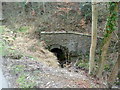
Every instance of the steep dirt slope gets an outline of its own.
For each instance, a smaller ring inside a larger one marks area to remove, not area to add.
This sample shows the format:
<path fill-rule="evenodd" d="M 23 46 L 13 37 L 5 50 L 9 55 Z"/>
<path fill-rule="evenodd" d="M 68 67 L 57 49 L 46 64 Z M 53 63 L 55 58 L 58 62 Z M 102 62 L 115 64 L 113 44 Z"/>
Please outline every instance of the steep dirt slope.
<path fill-rule="evenodd" d="M 5 75 L 7 78 L 9 82 L 10 80 L 9 86 L 13 88 L 20 88 L 18 87 L 27 88 L 34 88 L 32 87 L 39 88 L 89 88 L 98 87 L 98 85 L 94 83 L 93 84 L 93 80 L 91 80 L 81 71 L 78 73 L 73 71 L 69 72 L 67 69 L 63 68 L 58 68 L 50 67 L 38 61 L 32 59 L 30 58 L 24 57 L 19 60 L 15 59 L 17 60 L 9 59 L 5 59 L 4 66 Z"/>

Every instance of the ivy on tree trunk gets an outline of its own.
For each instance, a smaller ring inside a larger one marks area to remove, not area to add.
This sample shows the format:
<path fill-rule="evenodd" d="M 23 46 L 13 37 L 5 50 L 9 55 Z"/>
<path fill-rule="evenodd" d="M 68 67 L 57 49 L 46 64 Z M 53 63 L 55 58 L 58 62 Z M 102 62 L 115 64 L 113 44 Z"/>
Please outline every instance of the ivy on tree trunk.
<path fill-rule="evenodd" d="M 119 42 L 120 39 L 118 38 L 117 48 L 118 50 L 117 49 L 118 53 L 118 57 L 116 62 L 112 69 L 111 73 L 108 79 L 108 87 L 111 88 L 115 81 L 117 77 L 120 77 L 120 76 L 119 76 L 117 75 L 119 75 L 120 75 L 119 73 L 120 73 L 120 49 L 119 51 L 120 45 L 120 40 Z M 120 36 L 120 1 L 118 5 L 119 5 L 118 11 L 119 9 L 119 12 L 118 15 L 119 13 L 118 18 L 118 34 L 117 34 L 119 38 Z"/>
<path fill-rule="evenodd" d="M 106 23 L 105 33 L 103 41 L 103 45 L 101 51 L 101 58 L 100 67 L 99 68 L 97 77 L 100 78 L 102 77 L 102 73 L 104 69 L 104 66 L 106 62 L 106 57 L 109 45 L 111 40 L 112 34 L 116 29 L 116 24 L 117 26 L 116 21 L 117 23 L 118 11 L 117 13 L 118 9 L 118 2 L 109 2 L 109 15 L 107 19 L 107 25 Z"/>

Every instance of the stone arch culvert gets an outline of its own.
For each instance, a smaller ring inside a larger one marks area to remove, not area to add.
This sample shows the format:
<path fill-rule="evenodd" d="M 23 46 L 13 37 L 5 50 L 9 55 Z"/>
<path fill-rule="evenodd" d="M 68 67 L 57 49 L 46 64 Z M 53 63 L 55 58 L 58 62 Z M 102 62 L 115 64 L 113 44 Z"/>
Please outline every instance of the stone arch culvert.
<path fill-rule="evenodd" d="M 52 44 L 54 45 L 50 45 L 46 48 L 53 53 L 54 53 L 58 60 L 58 62 L 59 62 L 61 67 L 63 68 L 63 66 L 67 61 L 68 63 L 68 49 L 66 47 L 56 44 Z"/>

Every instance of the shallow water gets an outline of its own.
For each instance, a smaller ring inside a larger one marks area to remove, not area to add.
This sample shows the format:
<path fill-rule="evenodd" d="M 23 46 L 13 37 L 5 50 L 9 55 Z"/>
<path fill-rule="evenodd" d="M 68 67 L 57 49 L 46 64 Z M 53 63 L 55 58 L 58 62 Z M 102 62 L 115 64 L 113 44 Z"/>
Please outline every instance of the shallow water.
<path fill-rule="evenodd" d="M 8 88 L 8 83 L 3 74 L 2 69 L 2 58 L 0 58 L 0 90 L 3 88 Z"/>

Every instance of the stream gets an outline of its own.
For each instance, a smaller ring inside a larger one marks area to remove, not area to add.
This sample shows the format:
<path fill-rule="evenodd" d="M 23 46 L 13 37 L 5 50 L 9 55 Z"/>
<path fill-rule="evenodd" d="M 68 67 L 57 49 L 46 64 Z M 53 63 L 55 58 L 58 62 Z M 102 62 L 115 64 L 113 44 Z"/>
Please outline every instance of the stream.
<path fill-rule="evenodd" d="M 2 69 L 2 57 L 0 55 L 0 90 L 3 88 L 8 88 L 8 83 L 3 74 Z"/>

